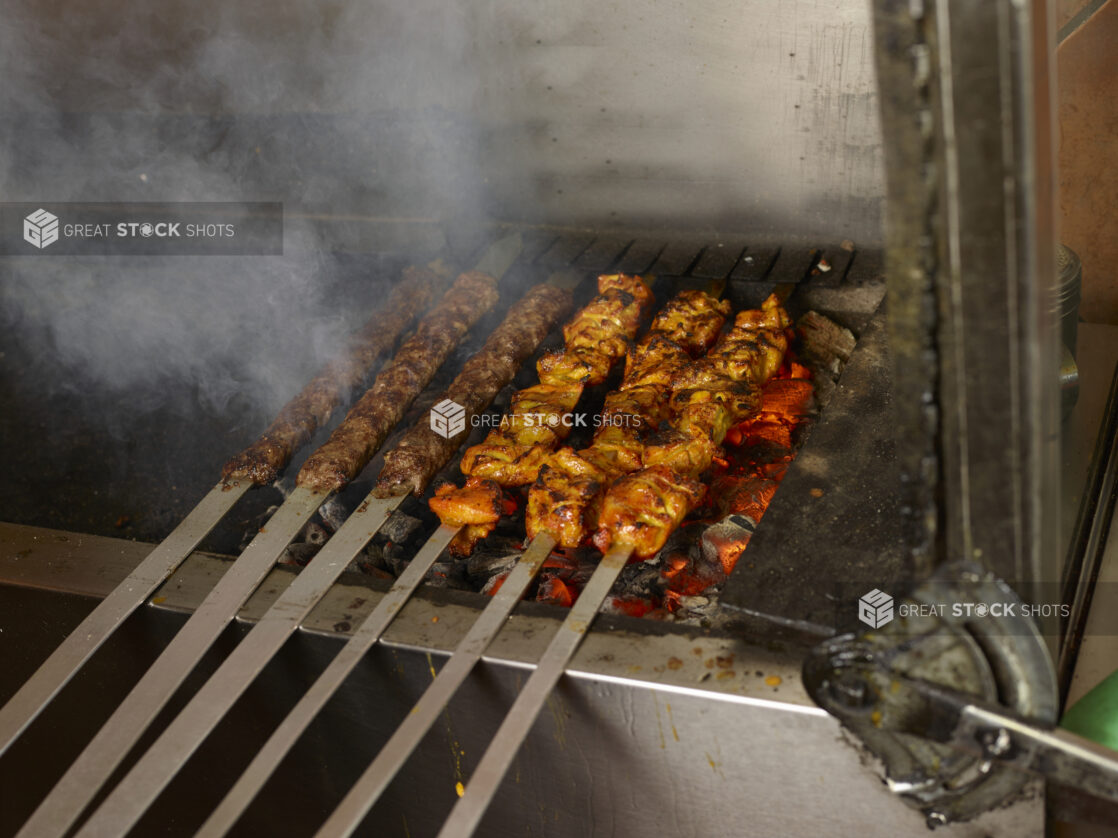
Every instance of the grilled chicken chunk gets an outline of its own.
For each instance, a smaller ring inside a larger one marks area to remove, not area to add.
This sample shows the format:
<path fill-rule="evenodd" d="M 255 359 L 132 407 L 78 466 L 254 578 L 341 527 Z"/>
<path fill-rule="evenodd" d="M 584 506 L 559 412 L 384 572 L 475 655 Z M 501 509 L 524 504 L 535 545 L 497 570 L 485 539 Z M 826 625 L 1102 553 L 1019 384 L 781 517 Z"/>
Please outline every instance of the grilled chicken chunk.
<path fill-rule="evenodd" d="M 691 356 L 701 355 L 713 345 L 733 307 L 728 300 L 721 301 L 705 292 L 694 290 L 686 290 L 677 295 L 664 306 L 651 323 L 650 332 L 659 333 L 678 344 Z"/>
<path fill-rule="evenodd" d="M 642 459 L 645 466 L 667 466 L 680 475 L 697 477 L 709 468 L 719 446 L 708 436 L 702 433 L 687 433 L 672 429 L 655 436 L 646 442 Z"/>
<path fill-rule="evenodd" d="M 444 525 L 462 528 L 452 541 L 449 548 L 452 555 L 463 557 L 471 554 L 476 544 L 487 536 L 495 527 L 502 513 L 502 498 L 500 486 L 494 481 L 471 477 L 461 489 L 449 483 L 439 487 L 429 502 L 430 507 Z"/>
<path fill-rule="evenodd" d="M 663 335 L 656 334 L 647 338 L 639 344 L 631 348 L 626 357 L 625 371 L 621 388 L 623 390 L 643 386 L 655 386 L 663 390 L 670 388 L 674 377 L 681 374 L 692 362 L 692 358 L 678 343 Z"/>
<path fill-rule="evenodd" d="M 620 479 L 607 490 L 598 515 L 598 529 L 594 536 L 594 545 L 603 552 L 618 544 L 631 547 L 636 558 L 648 558 L 656 554 L 663 546 L 670 534 L 700 501 L 705 493 L 705 486 L 700 482 L 678 475 L 665 465 L 648 467 Z"/>
<path fill-rule="evenodd" d="M 588 529 L 592 529 L 596 515 L 596 502 L 608 478 L 607 473 L 565 446 L 552 454 L 541 468 L 529 497 L 526 523 L 528 537 L 533 538 L 541 532 L 548 532 L 561 546 L 573 548 L 578 546 Z"/>

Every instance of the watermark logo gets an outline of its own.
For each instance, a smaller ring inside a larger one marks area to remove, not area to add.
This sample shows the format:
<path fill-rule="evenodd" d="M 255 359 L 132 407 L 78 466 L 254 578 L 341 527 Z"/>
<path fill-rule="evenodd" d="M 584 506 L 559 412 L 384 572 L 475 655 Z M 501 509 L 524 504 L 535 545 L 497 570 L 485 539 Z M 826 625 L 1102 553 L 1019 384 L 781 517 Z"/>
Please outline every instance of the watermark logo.
<path fill-rule="evenodd" d="M 859 603 L 858 614 L 860 621 L 875 629 L 888 623 L 894 618 L 894 602 L 892 597 L 880 590 L 875 588 L 860 598 Z"/>
<path fill-rule="evenodd" d="M 58 217 L 41 208 L 26 216 L 23 221 L 23 237 L 25 241 L 40 249 L 44 249 L 59 239 L 59 221 Z"/>
<path fill-rule="evenodd" d="M 454 438 L 466 428 L 465 408 L 450 399 L 445 399 L 432 407 L 430 415 L 430 427 L 434 432 L 447 439 Z"/>

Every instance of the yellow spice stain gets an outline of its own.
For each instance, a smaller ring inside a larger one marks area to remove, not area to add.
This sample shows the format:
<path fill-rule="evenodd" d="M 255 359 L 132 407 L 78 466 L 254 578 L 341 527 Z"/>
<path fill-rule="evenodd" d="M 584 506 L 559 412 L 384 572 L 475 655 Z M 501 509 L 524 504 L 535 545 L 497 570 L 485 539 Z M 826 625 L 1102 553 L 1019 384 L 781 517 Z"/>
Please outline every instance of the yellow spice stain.
<path fill-rule="evenodd" d="M 680 742 L 680 738 L 678 732 L 674 723 L 674 719 L 672 715 L 672 711 L 671 704 L 666 702 L 666 705 L 665 705 L 670 727 L 673 737 L 676 742 Z"/>
<path fill-rule="evenodd" d="M 553 718 L 555 726 L 555 730 L 554 737 L 561 749 L 565 748 L 566 744 L 565 731 L 565 713 L 561 700 L 554 696 L 550 696 L 547 701 L 547 706 Z"/>
<path fill-rule="evenodd" d="M 460 798 L 464 795 L 465 791 L 464 785 L 461 781 L 457 781 L 455 785 L 456 794 Z"/>
<path fill-rule="evenodd" d="M 658 729 L 660 746 L 662 750 L 666 749 L 666 742 L 659 703 L 656 699 L 655 694 L 653 694 L 652 700 L 655 712 Z"/>
<path fill-rule="evenodd" d="M 782 678 L 777 675 L 771 675 L 765 678 L 765 684 L 774 688 L 779 686 L 782 682 Z"/>
<path fill-rule="evenodd" d="M 157 605 L 161 604 L 166 601 L 167 597 L 165 596 L 154 597 L 151 601 L 151 603 Z"/>
<path fill-rule="evenodd" d="M 871 720 L 872 724 L 876 727 L 880 727 L 883 716 L 880 710 L 874 710 L 871 714 Z"/>

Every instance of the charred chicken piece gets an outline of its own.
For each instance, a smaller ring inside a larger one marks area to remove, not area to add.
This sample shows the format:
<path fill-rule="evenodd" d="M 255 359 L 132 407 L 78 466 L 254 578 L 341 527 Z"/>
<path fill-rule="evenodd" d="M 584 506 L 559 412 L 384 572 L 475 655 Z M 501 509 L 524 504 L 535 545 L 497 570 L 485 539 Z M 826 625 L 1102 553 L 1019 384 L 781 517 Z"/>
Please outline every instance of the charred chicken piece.
<path fill-rule="evenodd" d="M 593 538 L 595 546 L 604 553 L 616 544 L 632 548 L 635 558 L 650 558 L 662 548 L 669 535 L 701 500 L 705 492 L 705 486 L 700 482 L 678 475 L 665 465 L 648 467 L 621 478 L 611 486 L 605 495 L 598 516 L 598 529 Z"/>
<path fill-rule="evenodd" d="M 647 440 L 643 453 L 643 462 L 646 467 L 655 466 L 666 466 L 677 474 L 692 477 L 697 477 L 709 468 L 718 450 L 718 446 L 710 437 L 700 433 L 686 433 L 672 429 L 659 434 Z"/>
<path fill-rule="evenodd" d="M 567 446 L 551 454 L 541 469 L 529 497 L 526 519 L 527 534 L 531 539 L 542 533 L 548 533 L 563 547 L 576 548 L 586 532 L 593 527 L 596 514 L 596 502 L 608 478 L 607 473 L 582 457 Z"/>
<path fill-rule="evenodd" d="M 604 427 L 597 433 L 591 446 L 579 453 L 585 458 L 594 462 L 614 477 L 637 470 L 643 466 L 643 446 L 638 428 L 612 425 Z"/>
<path fill-rule="evenodd" d="M 663 388 L 643 385 L 609 393 L 606 397 L 600 421 L 602 427 L 631 427 L 644 433 L 652 431 L 663 421 L 669 417 L 669 406 Z"/>
<path fill-rule="evenodd" d="M 630 349 L 626 357 L 626 364 L 621 390 L 637 387 L 654 386 L 663 389 L 670 388 L 674 378 L 682 373 L 692 362 L 691 356 L 677 343 L 666 336 L 657 334 L 650 337 Z"/>
<path fill-rule="evenodd" d="M 725 375 L 707 370 L 698 378 L 702 383 L 697 386 L 679 389 L 672 395 L 672 409 L 675 415 L 673 426 L 687 435 L 704 436 L 719 445 L 731 427 L 758 413 L 762 398 L 761 391 L 750 380 L 735 380 Z"/>
<path fill-rule="evenodd" d="M 661 334 L 678 344 L 691 356 L 697 356 L 706 352 L 716 341 L 722 328 L 732 309 L 729 300 L 722 301 L 704 292 L 696 290 L 684 290 L 670 300 L 654 319 L 649 332 Z"/>
<path fill-rule="evenodd" d="M 470 477 L 461 489 L 448 483 L 438 488 L 430 501 L 430 507 L 446 526 L 461 528 L 449 545 L 449 552 L 456 557 L 469 556 L 477 543 L 494 530 L 502 512 L 502 498 L 500 486 L 493 481 Z"/>
<path fill-rule="evenodd" d="M 581 386 L 585 384 L 599 384 L 605 380 L 614 360 L 608 355 L 595 349 L 585 348 L 554 350 L 542 355 L 537 364 L 537 370 L 540 381 L 548 385 L 561 386 Z"/>
<path fill-rule="evenodd" d="M 599 294 L 604 294 L 611 289 L 617 289 L 627 292 L 635 298 L 643 310 L 647 310 L 655 303 L 655 296 L 650 287 L 650 277 L 622 273 L 617 274 L 603 274 L 598 277 L 597 283 Z"/>
<path fill-rule="evenodd" d="M 580 383 L 598 384 L 605 380 L 613 363 L 625 353 L 628 341 L 635 336 L 641 320 L 655 299 L 644 278 L 623 274 L 599 276 L 599 295 L 578 312 L 564 328 L 565 346 L 563 350 L 545 354 L 536 365 L 542 383 L 558 385 Z"/>
<path fill-rule="evenodd" d="M 742 310 L 735 318 L 734 329 L 748 331 L 782 331 L 791 325 L 791 319 L 776 295 L 772 293 L 762 304 L 760 309 Z"/>
<path fill-rule="evenodd" d="M 554 442 L 530 444 L 520 443 L 502 432 L 490 435 L 485 442 L 467 449 L 461 464 L 463 473 L 476 477 L 490 479 L 502 486 L 509 487 L 529 485 L 535 480 L 538 471 L 560 439 L 554 434 Z"/>
<path fill-rule="evenodd" d="M 508 416 L 504 417 L 509 435 L 519 443 L 539 443 L 553 445 L 554 440 L 565 438 L 570 432 L 569 415 L 577 404 L 583 389 L 582 385 L 564 386 L 541 384 L 521 390 L 513 396 Z"/>
<path fill-rule="evenodd" d="M 445 525 L 455 526 L 496 524 L 502 513 L 502 497 L 501 488 L 495 481 L 472 477 L 466 481 L 464 486 L 460 488 L 448 483 L 438 487 L 430 501 L 430 507 Z"/>

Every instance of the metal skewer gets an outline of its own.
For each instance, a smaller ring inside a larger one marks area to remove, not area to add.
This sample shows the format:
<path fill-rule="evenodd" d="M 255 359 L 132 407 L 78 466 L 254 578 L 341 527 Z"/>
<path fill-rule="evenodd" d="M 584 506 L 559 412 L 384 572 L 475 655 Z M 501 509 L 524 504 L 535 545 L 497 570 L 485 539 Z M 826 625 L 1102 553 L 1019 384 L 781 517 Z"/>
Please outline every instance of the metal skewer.
<path fill-rule="evenodd" d="M 80 835 L 121 834 L 133 825 L 282 646 L 359 551 L 407 496 L 407 492 L 383 500 L 372 493 L 288 588 L 138 762 L 81 830 Z M 582 276 L 566 270 L 552 275 L 547 283 L 556 287 L 573 287 Z M 406 600 L 423 580 L 424 572 L 412 572 L 405 586 L 392 589 Z M 433 562 L 443 547 L 430 555 Z"/>
<path fill-rule="evenodd" d="M 284 756 L 357 664 L 363 659 L 422 581 L 427 571 L 461 528 L 441 526 L 427 541 L 389 591 L 271 736 L 196 836 L 222 836 L 231 828 L 271 775 Z"/>
<path fill-rule="evenodd" d="M 18 838 L 62 835 L 72 826 L 107 779 L 239 609 L 265 577 L 279 556 L 326 499 L 328 493 L 297 487 L 235 563 L 231 567 L 44 800 L 18 834 Z M 500 279 L 516 259 L 522 245 L 519 234 L 500 239 L 486 251 L 475 269 Z"/>
<path fill-rule="evenodd" d="M 555 540 L 546 534 L 535 538 L 439 673 L 418 702 L 320 830 L 318 836 L 348 835 L 353 832 L 415 749 L 501 629 L 515 606 L 555 546 Z"/>
<path fill-rule="evenodd" d="M 9 747 L 95 652 L 135 609 L 142 605 L 196 548 L 202 539 L 228 512 L 253 484 L 251 480 L 233 478 L 214 487 L 161 544 L 154 548 L 145 560 L 82 621 L 0 711 L 0 756 Z M 393 328 L 378 333 L 388 346 L 394 341 Z M 446 269 L 438 263 L 433 263 L 430 268 L 441 275 Z"/>
<path fill-rule="evenodd" d="M 196 547 L 213 527 L 245 493 L 252 484 L 246 480 L 217 484 L 159 546 L 155 548 L 67 637 L 30 678 L 0 710 L 0 756 L 8 748 L 94 653 L 137 607 L 142 605 Z"/>
<path fill-rule="evenodd" d="M 632 553 L 632 547 L 618 546 L 606 553 L 578 597 L 490 744 L 437 838 L 468 838 L 476 829 L 522 743 L 573 655 L 581 643 L 606 596 Z M 333 815 L 315 837 L 350 835 L 359 823 L 336 823 Z"/>
<path fill-rule="evenodd" d="M 370 496 L 344 523 L 265 614 L 90 818 L 78 834 L 82 836 L 126 834 L 232 705 L 263 669 L 351 561 L 407 496 L 377 499 Z"/>
<path fill-rule="evenodd" d="M 62 835 L 70 828 L 116 767 L 247 599 L 273 567 L 276 559 L 325 500 L 328 494 L 297 488 L 251 542 L 239 559 L 231 565 L 214 588 L 35 811 L 18 834 L 21 838 Z"/>

